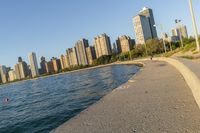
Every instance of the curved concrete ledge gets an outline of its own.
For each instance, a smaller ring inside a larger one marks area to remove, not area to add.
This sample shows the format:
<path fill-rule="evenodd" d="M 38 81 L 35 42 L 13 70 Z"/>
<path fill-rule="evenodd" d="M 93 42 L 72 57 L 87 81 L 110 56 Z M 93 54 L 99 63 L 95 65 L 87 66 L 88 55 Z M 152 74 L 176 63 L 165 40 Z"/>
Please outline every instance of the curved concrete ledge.
<path fill-rule="evenodd" d="M 166 58 L 162 57 L 160 58 L 156 58 L 153 60 L 164 61 L 172 65 L 173 66 L 181 73 L 189 87 L 191 88 L 192 92 L 197 104 L 198 104 L 199 109 L 200 107 L 200 81 L 198 77 L 187 67 L 182 63 L 177 60 L 170 58 Z"/>

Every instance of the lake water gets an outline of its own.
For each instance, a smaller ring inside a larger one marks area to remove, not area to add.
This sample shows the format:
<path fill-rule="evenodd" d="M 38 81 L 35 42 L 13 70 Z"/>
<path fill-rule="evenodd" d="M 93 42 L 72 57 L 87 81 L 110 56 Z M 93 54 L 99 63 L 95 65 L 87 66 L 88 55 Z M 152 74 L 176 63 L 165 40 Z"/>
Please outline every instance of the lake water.
<path fill-rule="evenodd" d="M 26 81 L 13 84 L 0 86 L 0 133 L 47 133 L 53 129 L 57 127 L 78 114 L 89 106 L 93 104 L 107 94 L 117 87 L 126 82 L 136 73 L 139 71 L 139 67 L 132 65 L 117 65 L 115 66 L 109 66 L 107 67 L 88 70 L 71 73 L 34 80 Z M 4 102 L 5 98 L 9 98 L 9 102 Z"/>

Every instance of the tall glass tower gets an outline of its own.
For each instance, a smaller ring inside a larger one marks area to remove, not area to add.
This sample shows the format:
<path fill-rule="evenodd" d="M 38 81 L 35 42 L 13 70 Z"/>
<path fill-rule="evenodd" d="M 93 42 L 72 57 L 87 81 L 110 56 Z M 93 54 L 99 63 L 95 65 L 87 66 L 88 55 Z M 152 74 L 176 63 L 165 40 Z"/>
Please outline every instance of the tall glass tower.
<path fill-rule="evenodd" d="M 29 54 L 29 58 L 30 66 L 32 77 L 36 77 L 39 76 L 39 72 L 38 67 L 36 55 L 34 52 L 33 52 Z"/>

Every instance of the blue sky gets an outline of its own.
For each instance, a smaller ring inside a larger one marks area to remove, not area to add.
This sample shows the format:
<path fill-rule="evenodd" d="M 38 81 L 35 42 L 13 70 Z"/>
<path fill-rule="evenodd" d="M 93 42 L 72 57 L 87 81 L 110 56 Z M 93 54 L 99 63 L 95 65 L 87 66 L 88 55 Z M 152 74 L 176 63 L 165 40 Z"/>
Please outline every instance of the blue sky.
<path fill-rule="evenodd" d="M 120 35 L 126 34 L 134 38 L 134 33 L 132 21 L 132 17 L 134 16 L 145 6 L 153 8 L 155 20 L 157 24 L 162 24 L 166 32 L 170 33 L 171 28 L 175 26 L 174 21 L 175 18 L 181 19 L 183 23 L 187 25 L 188 31 L 191 36 L 193 32 L 190 14 L 188 6 L 188 0 L 0 0 L 0 64 L 14 67 L 13 66 L 17 61 L 17 56 L 22 56 L 24 60 L 28 62 L 27 54 L 33 51 L 36 52 L 38 60 L 42 55 L 49 59 L 54 56 L 57 57 L 65 53 L 66 48 L 73 47 L 75 42 L 81 38 L 89 39 L 90 44 L 93 44 L 93 37 L 106 32 L 111 37 L 112 43 Z M 196 14 L 197 24 L 198 22 L 198 29 L 200 25 L 200 16 L 199 14 L 200 0 L 193 0 Z M 159 30 L 157 34 L 161 34 Z"/>

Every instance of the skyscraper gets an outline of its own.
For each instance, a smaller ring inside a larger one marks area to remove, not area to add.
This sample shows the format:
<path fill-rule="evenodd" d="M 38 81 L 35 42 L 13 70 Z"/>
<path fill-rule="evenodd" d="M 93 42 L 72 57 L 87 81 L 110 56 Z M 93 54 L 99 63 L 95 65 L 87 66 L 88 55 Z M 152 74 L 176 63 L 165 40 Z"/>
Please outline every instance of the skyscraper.
<path fill-rule="evenodd" d="M 29 74 L 28 71 L 28 67 L 26 63 L 27 62 L 22 61 L 24 62 L 20 62 L 19 65 L 20 74 L 22 79 L 26 78 Z"/>
<path fill-rule="evenodd" d="M 180 28 L 181 34 L 183 37 L 184 38 L 188 38 L 188 36 L 187 27 L 185 26 L 183 26 Z"/>
<path fill-rule="evenodd" d="M 47 73 L 47 74 L 51 74 L 55 73 L 53 66 L 53 62 L 51 61 L 47 62 L 46 61 L 45 65 Z"/>
<path fill-rule="evenodd" d="M 51 60 L 53 64 L 53 66 L 54 72 L 58 73 L 61 69 L 61 64 L 60 59 L 56 59 L 58 58 L 53 57 Z"/>
<path fill-rule="evenodd" d="M 157 38 L 157 32 L 156 30 L 154 18 L 152 9 L 144 7 L 142 10 L 143 11 L 140 11 L 138 15 L 133 18 L 134 28 L 137 44 L 145 44 L 146 40 L 151 39 Z"/>
<path fill-rule="evenodd" d="M 40 74 L 46 74 L 47 72 L 46 67 L 45 63 L 46 65 L 46 61 L 45 57 L 42 56 L 41 58 L 40 67 L 41 67 L 40 70 Z"/>
<path fill-rule="evenodd" d="M 18 80 L 22 79 L 20 73 L 20 71 L 19 64 L 15 64 L 14 68 L 16 76 L 16 77 Z"/>
<path fill-rule="evenodd" d="M 90 46 L 91 47 L 87 47 L 86 50 L 88 61 L 89 65 L 91 65 L 92 64 L 94 59 L 96 59 L 96 56 L 94 47 Z"/>
<path fill-rule="evenodd" d="M 76 48 L 69 48 L 69 50 L 68 48 L 66 52 L 67 54 L 68 58 L 69 56 L 69 62 L 70 66 L 75 66 L 79 65 L 78 62 L 77 55 Z"/>
<path fill-rule="evenodd" d="M 33 52 L 29 54 L 29 58 L 30 66 L 32 77 L 36 77 L 39 76 L 39 72 L 38 67 L 36 55 L 34 52 Z"/>
<path fill-rule="evenodd" d="M 113 43 L 112 52 L 112 54 L 118 54 L 119 52 L 118 51 L 117 44 L 115 43 Z"/>
<path fill-rule="evenodd" d="M 178 31 L 179 30 L 175 28 L 173 29 L 172 30 L 172 36 L 178 36 L 179 35 Z"/>
<path fill-rule="evenodd" d="M 2 65 L 4 66 L 0 66 L 0 72 L 2 83 L 4 83 L 8 82 L 8 72 L 6 66 Z"/>
<path fill-rule="evenodd" d="M 123 35 L 124 36 L 119 36 L 117 40 L 116 41 L 117 46 L 119 54 L 120 53 L 123 52 L 121 53 L 127 52 L 131 50 L 132 50 L 134 45 L 132 40 L 129 36 Z"/>
<path fill-rule="evenodd" d="M 10 70 L 8 73 L 9 77 L 9 81 L 13 81 L 17 79 L 16 74 L 14 70 Z"/>
<path fill-rule="evenodd" d="M 152 37 L 153 38 L 157 38 L 157 33 L 155 25 L 154 15 L 153 14 L 153 10 L 149 8 L 145 7 L 140 11 L 139 15 L 140 15 L 144 16 L 148 18 L 151 31 Z"/>
<path fill-rule="evenodd" d="M 80 65 L 88 65 L 88 61 L 86 52 L 86 48 L 89 46 L 88 41 L 89 40 L 83 39 L 79 40 L 75 45 L 76 50 L 77 54 L 77 58 L 79 66 Z"/>
<path fill-rule="evenodd" d="M 98 58 L 104 55 L 110 55 L 112 54 L 111 47 L 110 37 L 105 34 L 103 34 L 94 38 L 94 48 L 95 46 L 96 57 Z"/>
<path fill-rule="evenodd" d="M 62 55 L 60 56 L 61 68 L 64 69 L 69 68 L 69 59 L 67 55 Z"/>
<path fill-rule="evenodd" d="M 21 75 L 16 77 L 21 77 L 17 79 L 23 79 L 29 76 L 29 72 L 27 63 L 25 61 L 24 62 L 20 56 L 18 59 L 18 64 L 16 64 L 19 70 L 17 70 L 17 76 L 18 74 Z"/>
<path fill-rule="evenodd" d="M 22 62 L 22 60 L 23 62 L 22 57 L 18 57 L 18 62 Z"/>
<path fill-rule="evenodd" d="M 176 36 L 180 39 L 179 40 L 181 39 L 179 38 L 181 34 L 183 38 L 188 38 L 188 36 L 187 27 L 184 25 L 179 26 L 181 27 L 177 27 L 173 29 L 172 30 L 172 36 Z"/>

